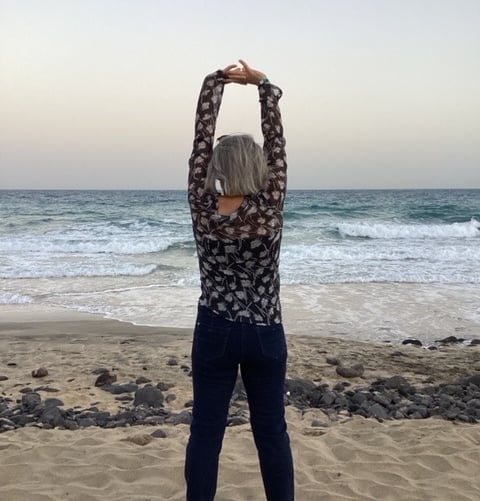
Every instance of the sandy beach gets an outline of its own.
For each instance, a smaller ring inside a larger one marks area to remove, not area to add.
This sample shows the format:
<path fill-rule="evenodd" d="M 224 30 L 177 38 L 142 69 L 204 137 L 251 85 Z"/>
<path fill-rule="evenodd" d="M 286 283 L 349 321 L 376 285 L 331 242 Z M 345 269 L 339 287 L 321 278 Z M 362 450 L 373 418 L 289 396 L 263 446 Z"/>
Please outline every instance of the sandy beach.
<path fill-rule="evenodd" d="M 435 418 L 379 421 L 341 413 L 336 417 L 319 409 L 302 411 L 289 404 L 287 413 L 296 469 L 296 499 L 301 500 L 475 500 L 480 498 L 478 467 L 480 460 L 480 426 Z M 133 405 L 95 385 L 95 370 L 105 368 L 117 376 L 117 383 L 131 383 L 142 377 L 171 387 L 165 394 L 175 395 L 163 404 L 174 413 L 184 411 L 191 397 L 191 380 L 188 373 L 191 331 L 187 329 L 142 327 L 66 310 L 35 309 L 30 305 L 9 305 L 0 309 L 0 395 L 14 405 L 30 387 L 46 398 L 59 398 L 66 408 L 96 408 L 114 413 Z M 76 430 L 46 429 L 30 426 L 0 433 L 0 499 L 7 501 L 78 500 L 184 500 L 183 463 L 188 426 L 184 424 L 147 425 L 108 429 L 93 427 Z M 344 381 L 326 357 L 336 357 L 349 364 L 362 363 L 365 368 L 363 376 L 347 381 L 352 387 L 366 385 L 379 378 L 401 375 L 413 385 L 452 383 L 466 376 L 480 373 L 480 346 L 449 346 L 433 351 L 417 347 L 350 341 L 338 338 L 290 335 L 288 339 L 290 351 L 288 377 L 308 379 L 318 384 L 334 385 Z M 249 424 L 227 428 L 222 455 L 217 500 L 263 500 L 263 490 Z M 33 379 L 32 371 L 41 367 L 48 369 L 48 376 Z M 165 438 L 152 437 L 152 432 L 163 430 Z"/>

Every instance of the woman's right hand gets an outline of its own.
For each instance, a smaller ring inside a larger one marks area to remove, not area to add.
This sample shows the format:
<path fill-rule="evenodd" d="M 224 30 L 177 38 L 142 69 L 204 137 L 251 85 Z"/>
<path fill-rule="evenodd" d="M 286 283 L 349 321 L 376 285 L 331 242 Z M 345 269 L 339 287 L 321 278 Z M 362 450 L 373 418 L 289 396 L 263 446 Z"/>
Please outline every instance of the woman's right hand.
<path fill-rule="evenodd" d="M 223 70 L 226 77 L 226 82 L 229 83 L 231 82 L 245 85 L 248 84 L 252 84 L 258 86 L 261 81 L 267 77 L 263 72 L 254 69 L 249 66 L 245 61 L 240 59 L 239 61 L 242 67 L 238 67 L 235 65 L 230 65 Z"/>

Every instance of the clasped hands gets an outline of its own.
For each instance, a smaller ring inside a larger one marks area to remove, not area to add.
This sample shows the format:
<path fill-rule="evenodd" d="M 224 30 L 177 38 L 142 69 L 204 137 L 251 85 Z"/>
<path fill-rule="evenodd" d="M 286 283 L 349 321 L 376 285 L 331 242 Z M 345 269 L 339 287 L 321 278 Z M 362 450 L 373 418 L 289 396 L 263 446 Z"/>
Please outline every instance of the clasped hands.
<path fill-rule="evenodd" d="M 241 66 L 234 64 L 228 66 L 222 70 L 225 76 L 225 83 L 236 83 L 244 85 L 251 84 L 259 86 L 261 80 L 266 79 L 266 75 L 262 72 L 254 69 L 249 66 L 245 61 L 240 59 L 239 62 Z"/>

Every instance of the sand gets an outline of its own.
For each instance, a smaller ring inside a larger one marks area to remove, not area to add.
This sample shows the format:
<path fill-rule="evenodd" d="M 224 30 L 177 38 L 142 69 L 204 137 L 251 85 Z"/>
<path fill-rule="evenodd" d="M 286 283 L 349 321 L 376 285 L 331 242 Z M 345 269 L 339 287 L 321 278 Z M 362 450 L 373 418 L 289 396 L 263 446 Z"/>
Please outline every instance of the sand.
<path fill-rule="evenodd" d="M 455 424 L 439 419 L 391 421 L 343 417 L 332 423 L 319 409 L 302 413 L 289 405 L 287 415 L 296 469 L 296 497 L 299 501 L 320 500 L 436 500 L 480 500 L 480 425 Z M 24 386 L 46 385 L 59 389 L 57 393 L 46 395 L 62 399 L 66 407 L 95 405 L 102 410 L 114 412 L 123 405 L 112 395 L 94 386 L 93 369 L 105 367 L 116 373 L 119 382 L 128 382 L 145 375 L 154 382 L 176 383 L 171 390 L 178 398 L 168 405 L 179 411 L 191 397 L 191 380 L 179 366 L 189 363 L 191 331 L 183 329 L 142 327 L 64 310 L 34 310 L 30 305 L 0 308 L 0 374 L 9 378 L 0 382 L 1 394 L 16 400 Z M 139 426 L 109 430 L 92 428 L 75 431 L 23 428 L 0 434 L 0 500 L 5 501 L 76 500 L 184 500 L 183 464 L 188 425 Z M 288 375 L 333 384 L 341 379 L 325 360 L 326 355 L 337 356 L 348 362 L 361 361 L 366 367 L 364 378 L 352 381 L 352 385 L 364 385 L 378 377 L 400 374 L 416 385 L 432 378 L 437 383 L 453 381 L 464 375 L 480 372 L 480 347 L 451 347 L 435 352 L 413 347 L 400 347 L 406 357 L 391 357 L 400 346 L 349 341 L 331 337 L 289 336 L 290 353 Z M 221 460 L 217 501 L 264 500 L 255 449 L 248 424 L 227 429 Z M 49 375 L 39 380 L 32 378 L 31 371 L 42 366 L 49 370 Z M 152 438 L 151 433 L 160 427 L 166 434 L 166 438 Z M 166 361 L 175 356 L 180 365 L 170 367 Z M 314 418 L 324 422 L 325 426 L 311 427 Z"/>

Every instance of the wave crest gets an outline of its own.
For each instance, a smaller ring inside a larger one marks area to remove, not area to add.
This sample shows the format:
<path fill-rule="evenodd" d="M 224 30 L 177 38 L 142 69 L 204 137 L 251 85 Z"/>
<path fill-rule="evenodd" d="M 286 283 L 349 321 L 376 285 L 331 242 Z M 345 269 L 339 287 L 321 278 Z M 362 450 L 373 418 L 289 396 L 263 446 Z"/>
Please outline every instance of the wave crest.
<path fill-rule="evenodd" d="M 480 222 L 473 218 L 468 222 L 447 224 L 411 224 L 389 223 L 339 223 L 336 228 L 341 237 L 380 239 L 434 239 L 457 238 L 476 238 L 480 237 Z"/>

